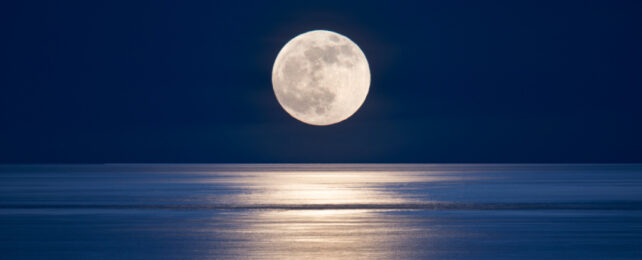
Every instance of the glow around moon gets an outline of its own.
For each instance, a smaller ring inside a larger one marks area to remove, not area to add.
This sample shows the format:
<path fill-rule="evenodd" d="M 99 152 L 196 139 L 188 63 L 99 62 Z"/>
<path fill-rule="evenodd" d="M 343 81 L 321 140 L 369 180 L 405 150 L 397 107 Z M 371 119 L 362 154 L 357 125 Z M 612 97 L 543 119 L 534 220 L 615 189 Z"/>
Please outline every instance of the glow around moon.
<path fill-rule="evenodd" d="M 278 54 L 273 67 L 272 76 L 273 88 L 278 101 L 288 114 L 301 121 L 313 125 L 330 125 L 343 121 L 355 113 L 364 102 L 370 87 L 370 72 L 368 63 L 364 54 L 358 46 L 348 38 L 338 33 L 322 30 L 315 30 L 298 35 L 287 43 Z"/>

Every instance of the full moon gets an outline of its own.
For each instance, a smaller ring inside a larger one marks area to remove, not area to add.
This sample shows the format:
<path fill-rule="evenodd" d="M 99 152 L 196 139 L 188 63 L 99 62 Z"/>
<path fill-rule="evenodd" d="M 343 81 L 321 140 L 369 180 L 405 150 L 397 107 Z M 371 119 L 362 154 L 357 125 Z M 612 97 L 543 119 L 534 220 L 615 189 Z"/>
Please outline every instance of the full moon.
<path fill-rule="evenodd" d="M 314 30 L 299 35 L 289 41 L 279 52 L 273 66 L 272 77 L 273 88 L 278 101 L 285 111 L 295 118 L 307 124 L 322 126 L 338 123 L 352 116 L 364 102 L 369 90 L 370 82 L 370 71 L 366 57 L 359 47 L 347 37 L 334 32 L 323 30 Z"/>

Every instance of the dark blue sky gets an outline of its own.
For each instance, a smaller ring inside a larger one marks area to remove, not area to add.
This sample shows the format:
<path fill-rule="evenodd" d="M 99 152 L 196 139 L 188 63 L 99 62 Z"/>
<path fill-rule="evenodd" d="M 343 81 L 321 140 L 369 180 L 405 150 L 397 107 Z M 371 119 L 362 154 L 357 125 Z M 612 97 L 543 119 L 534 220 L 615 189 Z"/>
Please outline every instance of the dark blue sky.
<path fill-rule="evenodd" d="M 325 1 L 261 2 L 231 1 L 15 1 L 0 3 L 0 163 L 193 162 L 642 162 L 642 1 Z M 278 51 L 290 38 L 312 29 L 328 29 L 348 36 L 361 47 L 369 60 L 373 80 L 367 100 L 354 116 L 339 124 L 326 127 L 309 126 L 292 118 L 279 106 L 273 93 L 270 79 L 272 65 Z"/>

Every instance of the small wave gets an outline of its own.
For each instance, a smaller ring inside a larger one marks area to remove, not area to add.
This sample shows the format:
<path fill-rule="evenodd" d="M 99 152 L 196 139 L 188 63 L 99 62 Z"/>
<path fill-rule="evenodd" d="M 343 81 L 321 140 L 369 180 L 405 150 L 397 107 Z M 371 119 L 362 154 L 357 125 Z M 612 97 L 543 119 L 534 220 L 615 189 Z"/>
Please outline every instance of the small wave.
<path fill-rule="evenodd" d="M 170 204 L 153 205 L 149 204 L 10 204 L 0 205 L 0 209 L 129 209 L 152 210 L 345 210 L 448 210 L 642 210 L 642 201 L 617 201 L 605 202 L 579 202 L 557 203 L 454 203 L 444 202 L 422 203 L 378 204 L 188 204 L 184 205 Z"/>

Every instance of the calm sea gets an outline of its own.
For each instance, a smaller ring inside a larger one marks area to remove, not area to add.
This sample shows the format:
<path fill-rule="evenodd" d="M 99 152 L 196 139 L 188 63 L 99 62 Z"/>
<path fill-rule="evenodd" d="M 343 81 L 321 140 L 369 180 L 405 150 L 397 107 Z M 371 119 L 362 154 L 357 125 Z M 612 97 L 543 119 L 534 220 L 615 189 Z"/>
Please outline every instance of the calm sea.
<path fill-rule="evenodd" d="M 404 164 L 242 164 L 238 165 L 180 164 L 111 164 L 107 165 L 52 165 L 0 166 L 0 259 L 298 259 L 307 258 L 330 259 L 525 259 L 553 258 L 558 259 L 642 259 L 642 165 L 493 165 L 455 164 L 412 165 Z"/>

